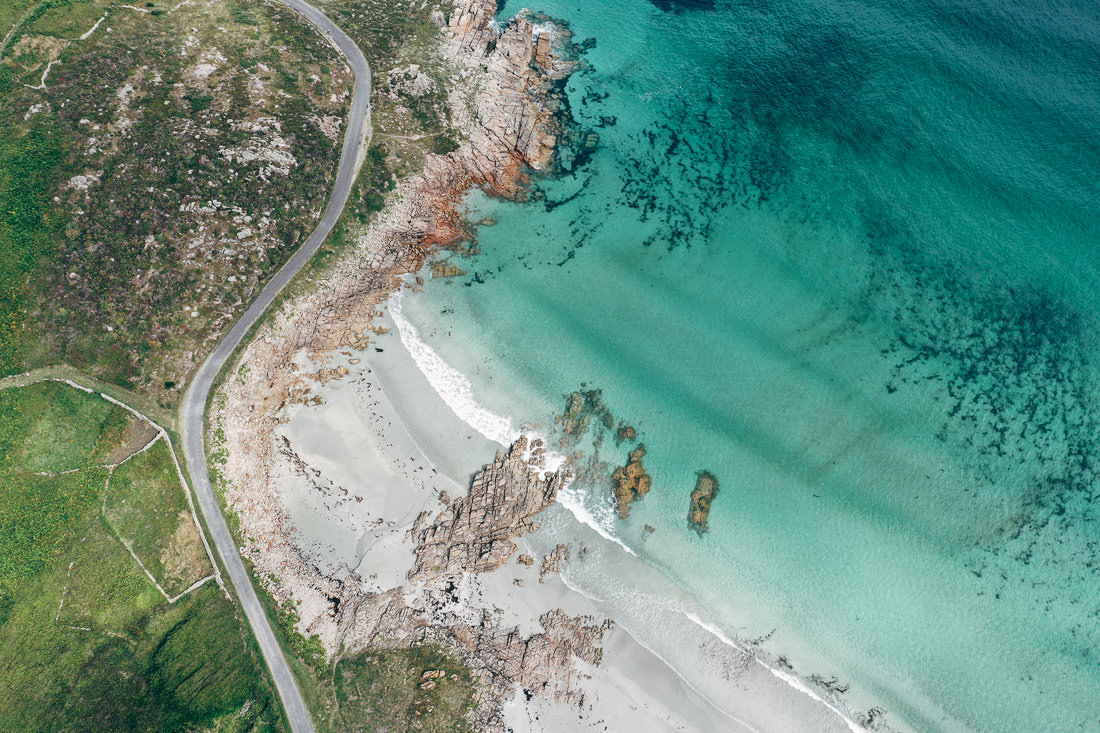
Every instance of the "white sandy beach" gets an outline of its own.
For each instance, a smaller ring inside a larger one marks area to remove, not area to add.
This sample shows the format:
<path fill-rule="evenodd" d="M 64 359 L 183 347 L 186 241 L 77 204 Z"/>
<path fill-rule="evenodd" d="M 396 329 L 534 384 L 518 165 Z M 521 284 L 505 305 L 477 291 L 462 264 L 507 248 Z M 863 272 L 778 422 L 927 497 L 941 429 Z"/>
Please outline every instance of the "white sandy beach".
<path fill-rule="evenodd" d="M 322 572 L 345 581 L 353 570 L 369 592 L 404 586 L 406 602 L 415 606 L 423 593 L 404 579 L 413 562 L 413 543 L 406 533 L 422 511 L 440 512 L 442 491 L 453 497 L 465 493 L 469 478 L 501 448 L 463 423 L 433 391 L 393 329 L 362 353 L 342 352 L 326 367 L 347 367 L 347 376 L 313 387 L 322 405 L 290 404 L 277 431 L 281 446 L 276 475 L 279 494 L 296 532 L 296 540 Z M 505 709 L 505 722 L 516 731 L 604 730 L 657 731 L 844 731 L 850 727 L 841 717 L 742 652 L 732 648 L 679 613 L 649 608 L 649 612 L 668 613 L 666 639 L 646 640 L 661 657 L 630 634 L 646 615 L 644 607 L 637 618 L 618 618 L 603 638 L 604 661 L 597 667 L 576 659 L 572 683 L 584 693 L 580 707 L 524 694 L 522 689 Z M 456 601 L 434 611 L 437 615 L 474 621 L 487 609 L 525 635 L 542 631 L 538 618 L 553 608 L 603 621 L 610 604 L 574 592 L 559 573 L 547 572 L 540 583 L 540 559 L 557 544 L 569 544 L 572 558 L 565 571 L 608 573 L 608 586 L 627 587 L 614 579 L 615 572 L 631 572 L 631 585 L 660 590 L 661 577 L 655 569 L 638 578 L 640 562 L 617 550 L 594 551 L 603 541 L 558 504 L 547 510 L 545 528 L 519 540 L 519 554 L 533 555 L 536 564 L 527 567 L 514 561 L 492 573 L 466 575 L 456 590 Z M 677 660 L 683 671 L 677 673 L 661 656 Z M 378 325 L 394 328 L 388 315 Z"/>

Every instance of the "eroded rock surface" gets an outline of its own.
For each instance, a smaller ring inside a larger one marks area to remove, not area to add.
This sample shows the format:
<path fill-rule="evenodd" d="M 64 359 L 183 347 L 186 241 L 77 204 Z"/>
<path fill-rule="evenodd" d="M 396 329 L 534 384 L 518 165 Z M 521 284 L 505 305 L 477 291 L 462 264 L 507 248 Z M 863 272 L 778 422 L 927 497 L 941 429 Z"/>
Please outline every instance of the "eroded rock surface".
<path fill-rule="evenodd" d="M 537 694 L 564 702 L 579 703 L 573 657 L 598 666 L 604 654 L 600 643 L 605 633 L 613 624 L 609 620 L 600 621 L 588 616 L 573 617 L 557 609 L 542 615 L 539 620 L 545 631 L 525 638 L 514 628 L 498 628 L 491 626 L 468 627 L 455 630 L 455 639 L 486 663 L 483 667 L 496 694 L 505 696 L 516 683 L 528 694 Z"/>
<path fill-rule="evenodd" d="M 537 529 L 538 524 L 532 517 L 552 503 L 567 477 L 564 471 L 542 476 L 524 459 L 529 447 L 526 438 L 521 436 L 506 455 L 499 458 L 476 475 L 467 496 L 457 498 L 431 525 L 416 532 L 416 563 L 408 576 L 410 581 L 420 583 L 460 575 L 465 572 L 491 572 L 509 562 L 518 548 L 512 540 Z"/>

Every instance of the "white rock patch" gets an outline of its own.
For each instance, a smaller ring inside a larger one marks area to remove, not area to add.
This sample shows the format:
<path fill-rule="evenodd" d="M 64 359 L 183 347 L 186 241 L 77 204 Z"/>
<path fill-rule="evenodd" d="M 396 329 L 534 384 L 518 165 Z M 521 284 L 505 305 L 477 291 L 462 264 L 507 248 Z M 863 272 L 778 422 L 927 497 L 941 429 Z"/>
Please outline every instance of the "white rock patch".
<path fill-rule="evenodd" d="M 290 152 L 288 142 L 281 136 L 281 123 L 275 117 L 263 117 L 255 120 L 243 122 L 237 125 L 237 129 L 252 133 L 251 138 L 243 145 L 220 149 L 219 154 L 227 160 L 240 165 L 260 163 L 259 175 L 264 181 L 269 180 L 271 175 L 276 173 L 283 176 L 288 176 L 291 168 L 297 165 L 296 160 Z"/>

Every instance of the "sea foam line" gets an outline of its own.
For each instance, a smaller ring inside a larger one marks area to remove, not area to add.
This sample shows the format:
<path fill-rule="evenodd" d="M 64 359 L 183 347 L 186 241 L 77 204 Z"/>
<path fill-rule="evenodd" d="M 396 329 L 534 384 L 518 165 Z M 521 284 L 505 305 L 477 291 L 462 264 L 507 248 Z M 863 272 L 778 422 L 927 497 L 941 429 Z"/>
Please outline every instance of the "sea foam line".
<path fill-rule="evenodd" d="M 690 611 L 681 610 L 682 614 L 694 623 L 717 638 L 723 643 L 743 653 L 747 654 L 776 677 L 795 689 L 823 705 L 842 719 L 852 733 L 865 733 L 866 729 L 849 718 L 839 707 L 835 706 L 804 683 L 796 676 L 790 673 L 768 665 L 750 651 L 730 638 L 718 627 L 702 619 Z"/>
<path fill-rule="evenodd" d="M 605 539 L 615 544 L 632 556 L 639 557 L 636 553 L 620 539 L 603 527 L 597 519 L 585 506 L 580 496 L 580 492 L 570 490 L 568 484 L 565 489 L 558 492 L 557 502 L 569 511 L 579 522 L 588 527 Z"/>
<path fill-rule="evenodd" d="M 403 289 L 390 296 L 389 313 L 397 328 L 400 340 L 427 381 L 456 416 L 486 438 L 507 448 L 521 435 L 541 438 L 545 444 L 545 437 L 533 431 L 520 431 L 513 427 L 510 418 L 496 414 L 479 404 L 473 396 L 472 385 L 467 377 L 449 364 L 423 340 L 416 328 L 403 314 Z M 570 490 L 571 478 L 558 495 L 558 502 L 580 522 L 636 558 L 635 552 L 601 523 L 584 505 L 578 492 Z M 551 472 L 567 462 L 565 455 L 547 450 L 546 464 Z"/>
<path fill-rule="evenodd" d="M 400 340 L 432 387 L 455 414 L 484 437 L 505 447 L 509 446 L 521 435 L 520 431 L 514 429 L 509 418 L 498 415 L 485 408 L 474 399 L 471 384 L 467 377 L 449 364 L 422 339 L 414 326 L 403 315 L 403 291 L 399 290 L 391 296 L 389 304 L 390 315 L 398 329 Z"/>
<path fill-rule="evenodd" d="M 618 623 L 618 627 L 638 644 L 649 652 L 674 673 L 684 684 L 695 692 L 719 713 L 755 733 L 763 733 L 748 722 L 736 717 L 716 704 L 675 666 L 663 657 L 658 651 L 654 649 L 641 638 L 633 633 L 624 625 Z M 572 591 L 593 602 L 598 600 L 570 582 L 566 573 L 562 573 L 558 577 L 564 585 Z"/>

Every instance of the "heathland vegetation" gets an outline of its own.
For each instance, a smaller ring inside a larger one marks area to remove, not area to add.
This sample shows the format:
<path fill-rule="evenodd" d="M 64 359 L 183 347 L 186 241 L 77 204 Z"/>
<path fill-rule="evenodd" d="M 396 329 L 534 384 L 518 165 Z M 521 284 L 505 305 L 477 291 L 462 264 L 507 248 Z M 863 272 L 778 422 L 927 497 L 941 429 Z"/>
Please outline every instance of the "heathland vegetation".
<path fill-rule="evenodd" d="M 351 78 L 335 51 L 304 21 L 280 4 L 237 0 L 120 4 L 106 0 L 40 0 L 5 5 L 0 14 L 0 205 L 0 375 L 61 362 L 173 404 L 196 361 L 313 226 L 331 185 Z"/>

